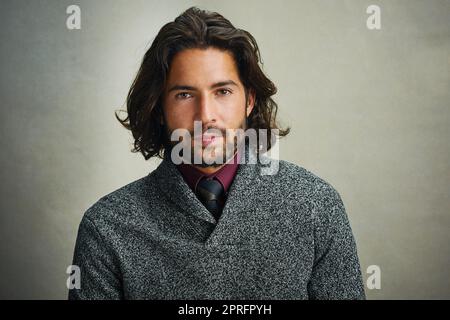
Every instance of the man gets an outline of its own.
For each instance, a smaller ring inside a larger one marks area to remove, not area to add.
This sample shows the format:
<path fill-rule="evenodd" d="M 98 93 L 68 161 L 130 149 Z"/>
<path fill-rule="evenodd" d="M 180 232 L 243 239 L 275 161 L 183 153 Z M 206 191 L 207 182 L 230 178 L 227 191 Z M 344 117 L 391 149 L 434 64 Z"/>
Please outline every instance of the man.
<path fill-rule="evenodd" d="M 146 54 L 127 98 L 127 118 L 119 121 L 132 132 L 135 142 L 133 151 L 142 153 L 146 160 L 156 155 L 163 159 L 158 168 L 146 176 L 103 197 L 87 210 L 79 226 L 73 264 L 81 268 L 81 289 L 70 289 L 69 299 L 365 299 L 356 246 L 342 200 L 336 190 L 326 182 L 303 168 L 285 161 L 279 161 L 276 171 L 269 174 L 262 171 L 274 161 L 261 153 L 275 146 L 272 139 L 259 136 L 256 141 L 236 133 L 245 130 L 267 130 L 267 137 L 288 135 L 289 129 L 279 129 L 276 119 L 277 104 L 271 99 L 277 89 L 261 70 L 259 52 L 256 42 L 248 32 L 236 28 L 219 14 L 191 8 L 162 28 Z M 172 139 L 181 130 L 181 139 Z"/>

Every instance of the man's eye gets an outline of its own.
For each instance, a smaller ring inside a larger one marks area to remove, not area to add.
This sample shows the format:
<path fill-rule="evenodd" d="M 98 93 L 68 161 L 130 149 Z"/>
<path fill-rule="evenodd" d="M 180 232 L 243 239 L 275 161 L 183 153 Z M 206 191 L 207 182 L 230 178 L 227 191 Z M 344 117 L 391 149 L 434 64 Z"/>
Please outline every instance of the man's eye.
<path fill-rule="evenodd" d="M 228 95 L 232 93 L 229 89 L 220 89 L 219 91 L 218 89 L 218 94 L 221 95 Z"/>
<path fill-rule="evenodd" d="M 183 92 L 176 94 L 175 98 L 176 97 L 178 99 L 186 99 L 190 97 L 192 97 L 190 96 L 192 95 L 187 92 Z"/>

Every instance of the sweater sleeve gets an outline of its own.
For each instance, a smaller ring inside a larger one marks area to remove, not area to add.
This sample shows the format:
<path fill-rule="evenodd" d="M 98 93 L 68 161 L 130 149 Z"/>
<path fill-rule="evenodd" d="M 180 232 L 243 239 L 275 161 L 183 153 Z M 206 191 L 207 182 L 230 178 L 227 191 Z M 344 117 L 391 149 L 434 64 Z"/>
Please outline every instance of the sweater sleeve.
<path fill-rule="evenodd" d="M 85 214 L 80 224 L 76 241 L 73 259 L 73 265 L 80 267 L 80 289 L 70 289 L 68 295 L 68 300 L 98 300 L 105 299 L 109 300 L 122 299 L 123 296 L 118 268 L 111 250 L 105 242 L 98 230 L 91 220 Z"/>
<path fill-rule="evenodd" d="M 337 300 L 344 299 L 361 300 L 365 299 L 365 294 L 356 245 L 343 202 L 337 191 L 329 185 L 321 186 L 314 205 L 315 237 L 314 244 L 315 254 L 314 263 L 311 276 L 308 285 L 308 293 L 310 299 Z"/>

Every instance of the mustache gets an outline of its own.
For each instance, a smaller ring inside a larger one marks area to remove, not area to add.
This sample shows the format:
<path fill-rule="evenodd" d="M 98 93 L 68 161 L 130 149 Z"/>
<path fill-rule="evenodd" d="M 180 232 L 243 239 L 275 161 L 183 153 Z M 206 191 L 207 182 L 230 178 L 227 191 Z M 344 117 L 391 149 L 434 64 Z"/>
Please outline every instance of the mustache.
<path fill-rule="evenodd" d="M 208 133 L 209 130 L 214 130 L 213 132 L 219 131 L 221 134 L 223 138 L 224 136 L 225 138 L 227 129 L 226 128 L 222 128 L 215 126 L 211 126 L 204 130 L 203 129 L 201 135 L 205 135 L 203 134 Z M 194 134 L 194 129 L 190 130 L 188 130 L 191 137 L 197 137 Z"/>

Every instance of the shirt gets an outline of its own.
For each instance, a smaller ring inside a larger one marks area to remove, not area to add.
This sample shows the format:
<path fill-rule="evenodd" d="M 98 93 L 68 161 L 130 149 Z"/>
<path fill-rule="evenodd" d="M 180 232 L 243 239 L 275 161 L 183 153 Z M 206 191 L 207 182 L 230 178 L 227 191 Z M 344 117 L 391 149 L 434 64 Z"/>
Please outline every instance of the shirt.
<path fill-rule="evenodd" d="M 177 165 L 177 169 L 182 173 L 184 179 L 190 188 L 195 192 L 198 183 L 203 177 L 210 178 L 216 178 L 222 185 L 224 189 L 226 197 L 229 188 L 232 183 L 237 171 L 239 165 L 237 162 L 238 156 L 237 152 L 232 159 L 225 164 L 217 171 L 211 174 L 207 174 L 194 167 L 193 165 L 184 163 Z"/>

